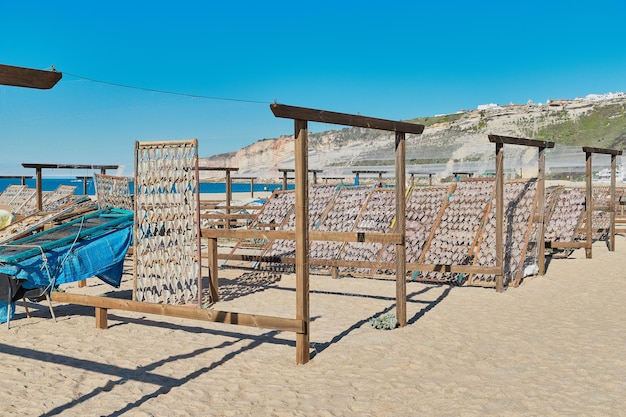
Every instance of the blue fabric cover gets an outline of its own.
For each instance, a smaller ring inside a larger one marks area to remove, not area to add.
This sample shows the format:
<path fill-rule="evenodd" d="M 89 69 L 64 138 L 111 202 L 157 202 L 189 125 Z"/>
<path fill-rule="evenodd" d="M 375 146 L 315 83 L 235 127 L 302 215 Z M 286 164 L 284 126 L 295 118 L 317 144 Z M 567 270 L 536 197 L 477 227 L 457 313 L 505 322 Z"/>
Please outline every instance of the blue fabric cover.
<path fill-rule="evenodd" d="M 22 287 L 28 289 L 44 287 L 49 285 L 55 287 L 61 284 L 79 281 L 94 276 L 115 287 L 119 287 L 122 277 L 124 258 L 132 241 L 132 226 L 128 226 L 94 238 L 83 239 L 75 243 L 53 249 L 45 253 L 47 264 L 43 261 L 41 254 L 21 261 L 14 265 L 0 264 L 0 272 L 14 276 L 23 281 Z M 6 321 L 6 301 L 0 301 L 0 322 Z"/>

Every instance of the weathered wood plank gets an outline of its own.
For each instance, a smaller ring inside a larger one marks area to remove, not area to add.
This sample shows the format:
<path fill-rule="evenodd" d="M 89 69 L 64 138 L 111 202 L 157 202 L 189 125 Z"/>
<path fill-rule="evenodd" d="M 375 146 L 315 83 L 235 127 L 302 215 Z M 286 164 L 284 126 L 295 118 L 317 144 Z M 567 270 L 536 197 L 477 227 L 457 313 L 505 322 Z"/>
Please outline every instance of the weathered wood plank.
<path fill-rule="evenodd" d="M 58 292 L 51 292 L 52 301 L 93 307 L 103 309 L 110 309 L 136 312 L 188 319 L 230 324 L 300 333 L 305 329 L 302 321 L 294 319 L 260 315 L 249 314 L 216 310 L 197 308 L 193 306 L 168 305 L 142 302 L 120 299 Z"/>
<path fill-rule="evenodd" d="M 261 238 L 269 240 L 280 239 L 295 240 L 296 236 L 296 232 L 292 230 L 289 231 L 281 230 L 233 229 L 229 230 L 219 229 L 203 229 L 201 232 L 203 238 L 214 238 L 237 239 Z"/>
<path fill-rule="evenodd" d="M 608 149 L 604 148 L 588 147 L 584 146 L 586 147 L 582 147 L 583 152 L 590 153 L 606 154 L 611 155 L 622 155 L 622 150 Z"/>
<path fill-rule="evenodd" d="M 310 240 L 321 241 L 333 241 L 356 242 L 371 242 L 393 244 L 403 244 L 403 237 L 401 233 L 386 233 L 364 232 L 339 232 L 317 231 L 310 231 L 309 234 Z"/>
<path fill-rule="evenodd" d="M 513 137 L 498 135 L 489 134 L 488 137 L 491 143 L 508 144 L 519 145 L 535 147 L 542 148 L 554 148 L 555 144 L 554 142 L 534 140 L 532 139 Z"/>
<path fill-rule="evenodd" d="M 50 89 L 63 77 L 61 72 L 33 69 L 0 64 L 0 84 L 3 85 L 41 89 Z"/>
<path fill-rule="evenodd" d="M 546 248 L 590 248 L 592 243 L 588 243 L 584 241 L 566 242 L 548 242 L 550 241 L 546 242 Z"/>
<path fill-rule="evenodd" d="M 298 107 L 274 103 L 269 106 L 275 117 L 303 120 L 317 122 L 375 129 L 388 131 L 409 133 L 416 134 L 421 134 L 424 129 L 424 125 L 362 116 L 307 108 Z"/>

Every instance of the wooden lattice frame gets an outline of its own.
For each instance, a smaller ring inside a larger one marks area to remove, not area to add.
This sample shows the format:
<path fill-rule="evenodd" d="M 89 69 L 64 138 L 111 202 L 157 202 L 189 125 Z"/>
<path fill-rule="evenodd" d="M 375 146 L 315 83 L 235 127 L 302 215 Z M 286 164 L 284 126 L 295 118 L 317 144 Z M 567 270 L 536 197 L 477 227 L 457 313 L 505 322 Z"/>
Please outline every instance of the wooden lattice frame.
<path fill-rule="evenodd" d="M 134 278 L 133 299 L 137 301 L 168 304 L 201 304 L 201 260 L 199 200 L 198 149 L 197 139 L 187 141 L 153 142 L 136 142 L 135 151 L 135 201 Z"/>
<path fill-rule="evenodd" d="M 129 186 L 129 179 L 126 177 L 114 176 L 103 174 L 94 174 L 95 184 L 98 206 L 99 208 L 110 207 L 114 207 L 129 210 L 133 210 L 134 208 Z"/>

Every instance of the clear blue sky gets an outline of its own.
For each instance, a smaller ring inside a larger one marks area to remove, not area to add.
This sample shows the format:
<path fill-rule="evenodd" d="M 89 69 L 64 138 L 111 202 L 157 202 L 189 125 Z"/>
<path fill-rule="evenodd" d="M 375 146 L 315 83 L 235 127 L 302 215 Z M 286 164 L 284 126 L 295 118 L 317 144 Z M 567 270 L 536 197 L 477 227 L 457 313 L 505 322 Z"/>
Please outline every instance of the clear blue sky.
<path fill-rule="evenodd" d="M 274 102 L 397 120 L 474 108 L 482 103 L 524 103 L 626 90 L 626 4 L 623 0 L 571 1 L 360 1 L 176 1 L 42 1 L 0 0 L 0 63 L 42 69 L 54 65 L 64 76 L 54 89 L 43 91 L 0 86 L 0 175 L 33 174 L 20 163 L 126 164 L 125 175 L 132 175 L 135 141 L 199 138 L 200 157 L 237 150 L 260 139 L 293 133 L 292 121 L 273 117 L 268 104 Z M 218 100 L 141 90 L 90 81 L 83 78 L 156 90 L 247 101 Z M 337 127 L 311 124 L 311 130 L 324 130 Z"/>

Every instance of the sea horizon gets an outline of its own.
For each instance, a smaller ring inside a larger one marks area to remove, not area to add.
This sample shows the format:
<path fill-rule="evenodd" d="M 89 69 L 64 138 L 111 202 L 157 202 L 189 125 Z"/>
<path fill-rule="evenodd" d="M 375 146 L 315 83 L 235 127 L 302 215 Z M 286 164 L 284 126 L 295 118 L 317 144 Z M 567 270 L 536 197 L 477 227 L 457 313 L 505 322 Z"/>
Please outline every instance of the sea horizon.
<path fill-rule="evenodd" d="M 92 177 L 87 178 L 87 184 L 86 192 L 83 191 L 84 184 L 82 178 L 70 177 L 62 177 L 46 177 L 42 178 L 42 191 L 46 192 L 55 190 L 61 185 L 75 186 L 74 195 L 82 195 L 95 196 L 95 191 L 94 183 Z M 215 194 L 226 193 L 226 182 L 200 182 L 200 193 Z M 254 183 L 254 192 L 271 192 L 275 190 L 282 190 L 282 182 L 273 182 L 271 183 Z M 19 178 L 0 178 L 0 192 L 4 192 L 10 185 L 21 185 L 23 181 Z M 238 183 L 231 183 L 231 188 L 233 193 L 240 193 L 251 192 L 250 183 Z M 25 178 L 25 185 L 31 188 L 36 188 L 36 178 Z M 129 186 L 132 195 L 134 192 L 134 183 L 130 181 Z M 294 189 L 294 184 L 288 184 L 287 189 Z"/>

